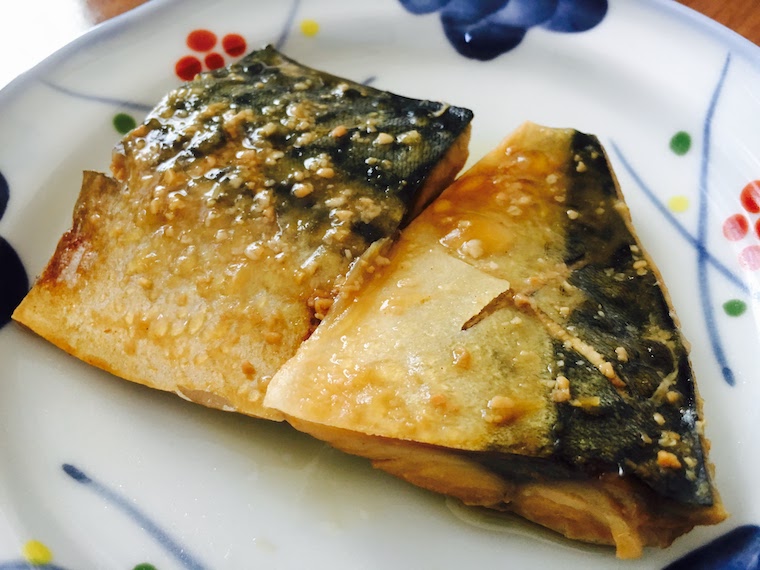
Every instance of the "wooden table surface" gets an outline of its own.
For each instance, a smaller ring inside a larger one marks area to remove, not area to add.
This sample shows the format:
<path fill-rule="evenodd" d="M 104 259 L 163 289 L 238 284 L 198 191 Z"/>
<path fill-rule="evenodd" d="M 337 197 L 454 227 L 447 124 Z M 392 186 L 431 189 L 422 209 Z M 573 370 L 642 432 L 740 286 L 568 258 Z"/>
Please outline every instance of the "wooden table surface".
<path fill-rule="evenodd" d="M 96 24 L 114 17 L 150 0 L 40 0 L 33 2 L 15 2 L 12 17 L 0 18 L 0 51 L 4 54 L 0 60 L 0 89 L 23 71 L 30 68 Z M 730 28 L 760 46 L 760 0 L 666 0 L 680 3 L 698 11 Z"/>
<path fill-rule="evenodd" d="M 683 4 L 706 15 L 733 30 L 760 46 L 760 0 L 678 0 Z"/>

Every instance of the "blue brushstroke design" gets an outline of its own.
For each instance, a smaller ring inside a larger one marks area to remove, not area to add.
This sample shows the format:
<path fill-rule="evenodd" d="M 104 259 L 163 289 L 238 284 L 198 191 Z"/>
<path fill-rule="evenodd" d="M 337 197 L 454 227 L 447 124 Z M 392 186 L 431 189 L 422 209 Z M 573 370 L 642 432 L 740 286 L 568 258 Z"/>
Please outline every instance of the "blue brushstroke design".
<path fill-rule="evenodd" d="M 41 82 L 52 89 L 59 92 L 72 97 L 93 102 L 105 104 L 118 107 L 126 108 L 147 113 L 153 108 L 153 106 L 135 102 L 90 94 L 73 90 L 59 85 L 47 80 L 42 80 Z"/>
<path fill-rule="evenodd" d="M 674 229 L 695 249 L 699 247 L 698 238 L 689 232 L 679 220 L 674 216 L 646 183 L 634 168 L 615 142 L 611 140 L 610 145 L 615 154 L 617 159 L 632 178 L 643 193 Z M 744 280 L 733 272 L 718 259 L 705 249 L 706 261 L 728 280 L 745 294 L 750 295 L 750 289 Z"/>
<path fill-rule="evenodd" d="M 90 489 L 110 504 L 120 509 L 154 539 L 161 547 L 178 561 L 185 568 L 189 570 L 202 570 L 207 568 L 189 552 L 185 547 L 181 545 L 165 531 L 137 508 L 127 499 L 108 487 L 90 477 L 80 469 L 70 464 L 62 464 L 62 470 L 75 481 Z"/>
<path fill-rule="evenodd" d="M 712 123 L 722 89 L 727 75 L 731 60 L 731 56 L 729 52 L 726 57 L 717 83 L 710 100 L 703 126 L 703 140 L 699 184 L 699 193 L 700 199 L 698 211 L 697 239 L 698 243 L 697 253 L 698 281 L 701 292 L 702 310 L 709 334 L 711 345 L 725 380 L 732 387 L 735 383 L 734 375 L 728 363 L 716 325 L 714 310 L 711 302 L 709 276 L 707 271 L 708 203 L 709 190 L 708 183 L 710 160 L 712 129 Z"/>
<path fill-rule="evenodd" d="M 716 319 L 711 297 L 708 269 L 710 265 L 747 295 L 752 295 L 749 286 L 710 253 L 707 247 L 709 212 L 708 206 L 709 188 L 708 184 L 712 138 L 712 125 L 714 116 L 731 61 L 731 56 L 729 52 L 726 57 L 717 82 L 710 99 L 703 124 L 703 143 L 699 171 L 699 197 L 696 235 L 692 235 L 665 207 L 630 164 L 618 146 L 613 142 L 612 147 L 619 160 L 643 192 L 678 233 L 688 241 L 697 252 L 697 280 L 700 293 L 700 302 L 712 351 L 726 383 L 731 386 L 735 386 L 735 376 L 728 362 L 717 327 Z M 760 300 L 760 294 L 752 294 L 753 298 Z"/>
<path fill-rule="evenodd" d="M 284 46 L 288 39 L 297 13 L 300 6 L 300 0 L 293 0 L 284 25 L 278 39 L 274 44 L 276 49 L 281 50 Z"/>
<path fill-rule="evenodd" d="M 10 195 L 10 190 L 9 185 L 4 175 L 0 171 L 0 218 L 1 220 L 6 210 Z"/>
<path fill-rule="evenodd" d="M 664 570 L 760 570 L 760 528 L 756 525 L 743 525 L 734 529 L 705 545 L 694 550 L 667 566 Z"/>
<path fill-rule="evenodd" d="M 403 7 L 409 12 L 416 15 L 439 13 L 445 35 L 453 47 L 463 56 L 482 61 L 490 60 L 517 47 L 531 28 L 540 27 L 551 32 L 576 33 L 590 30 L 603 20 L 608 10 L 608 0 L 399 0 Z"/>

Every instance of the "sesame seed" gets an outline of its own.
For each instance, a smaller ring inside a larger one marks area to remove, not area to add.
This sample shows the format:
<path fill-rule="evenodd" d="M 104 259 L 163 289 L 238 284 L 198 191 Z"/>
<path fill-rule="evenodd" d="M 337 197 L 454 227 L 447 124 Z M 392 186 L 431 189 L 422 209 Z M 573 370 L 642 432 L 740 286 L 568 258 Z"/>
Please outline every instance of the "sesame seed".
<path fill-rule="evenodd" d="M 313 186 L 308 182 L 306 183 L 297 183 L 293 185 L 291 192 L 295 197 L 301 198 L 307 196 L 313 192 Z"/>
<path fill-rule="evenodd" d="M 246 247 L 244 251 L 244 255 L 249 259 L 254 261 L 261 259 L 263 255 L 263 251 L 260 246 L 259 242 L 253 242 Z"/>
<path fill-rule="evenodd" d="M 563 375 L 557 375 L 554 388 L 551 394 L 552 401 L 557 402 L 563 402 L 571 400 L 570 384 L 569 380 Z"/>
<path fill-rule="evenodd" d="M 462 253 L 474 259 L 478 259 L 484 255 L 484 250 L 482 241 L 478 239 L 472 239 L 467 241 L 462 244 L 461 249 Z"/>
<path fill-rule="evenodd" d="M 669 431 L 663 431 L 659 440 L 658 439 L 658 444 L 663 447 L 674 447 L 681 439 L 679 434 L 675 432 Z"/>
<path fill-rule="evenodd" d="M 615 348 L 615 352 L 618 360 L 621 362 L 627 362 L 629 357 L 627 351 L 624 347 L 620 346 L 619 346 Z"/>
<path fill-rule="evenodd" d="M 331 216 L 332 216 L 341 222 L 347 222 L 353 218 L 354 214 L 351 210 L 343 209 L 338 209 L 331 211 Z"/>
<path fill-rule="evenodd" d="M 615 376 L 614 368 L 610 362 L 602 362 L 598 367 L 601 373 L 607 378 L 614 378 Z"/>
<path fill-rule="evenodd" d="M 392 143 L 394 140 L 394 136 L 384 132 L 380 132 L 377 136 L 373 142 L 374 145 L 384 145 Z"/>
<path fill-rule="evenodd" d="M 400 134 L 396 138 L 397 141 L 403 144 L 411 145 L 419 143 L 421 141 L 421 137 L 420 133 L 416 130 L 412 130 Z"/>
<path fill-rule="evenodd" d="M 666 393 L 665 397 L 669 404 L 678 404 L 681 400 L 681 394 L 675 391 L 671 390 Z"/>
<path fill-rule="evenodd" d="M 339 138 L 346 135 L 348 132 L 347 128 L 343 125 L 339 125 L 332 129 L 332 130 L 329 135 L 335 138 Z"/>
<path fill-rule="evenodd" d="M 490 399 L 487 405 L 490 409 L 499 410 L 510 410 L 515 407 L 515 403 L 513 399 L 507 396 L 496 396 Z"/>
<path fill-rule="evenodd" d="M 333 208 L 343 206 L 346 202 L 346 198 L 343 196 L 333 197 L 328 199 L 324 202 L 327 207 Z"/>
<path fill-rule="evenodd" d="M 661 467 L 669 469 L 680 469 L 682 466 L 676 455 L 670 452 L 662 450 L 659 450 L 657 456 L 657 464 Z"/>
<path fill-rule="evenodd" d="M 453 349 L 452 354 L 452 359 L 454 366 L 464 369 L 468 369 L 471 364 L 471 354 L 465 347 L 458 346 Z"/>

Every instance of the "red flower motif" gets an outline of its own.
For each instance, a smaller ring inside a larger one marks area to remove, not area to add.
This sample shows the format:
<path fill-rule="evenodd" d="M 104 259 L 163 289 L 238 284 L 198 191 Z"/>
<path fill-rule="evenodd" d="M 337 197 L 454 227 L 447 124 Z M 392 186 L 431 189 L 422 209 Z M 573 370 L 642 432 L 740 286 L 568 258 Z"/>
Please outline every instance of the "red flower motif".
<path fill-rule="evenodd" d="M 744 212 L 736 213 L 725 219 L 722 229 L 724 237 L 731 241 L 738 242 L 745 239 L 749 234 L 751 226 L 754 230 L 754 237 L 760 239 L 760 217 L 750 222 L 752 216 L 760 213 L 760 180 L 754 180 L 745 185 L 739 195 L 739 200 Z M 752 244 L 744 247 L 738 254 L 738 262 L 742 268 L 753 271 L 760 269 L 760 245 Z"/>
<path fill-rule="evenodd" d="M 201 61 L 201 56 L 189 55 L 181 57 L 175 64 L 175 73 L 182 81 L 190 81 L 199 73 L 205 70 L 213 70 L 223 67 L 226 63 L 225 57 L 220 53 L 212 50 L 217 46 L 218 38 L 214 32 L 204 29 L 194 29 L 186 36 L 186 45 L 193 51 L 206 54 Z M 243 36 L 233 33 L 223 35 L 221 42 L 222 51 L 232 58 L 238 57 L 244 54 L 247 48 L 247 44 Z"/>
<path fill-rule="evenodd" d="M 731 241 L 738 241 L 744 238 L 748 231 L 749 225 L 746 217 L 742 214 L 735 214 L 726 219 L 723 225 L 723 233 L 726 238 Z"/>
<path fill-rule="evenodd" d="M 755 180 L 746 185 L 741 192 L 740 197 L 741 202 L 744 209 L 751 213 L 756 213 L 760 212 L 760 180 Z"/>
<path fill-rule="evenodd" d="M 187 37 L 186 42 L 189 48 L 195 51 L 204 52 L 209 51 L 216 45 L 217 37 L 213 32 L 203 29 L 198 29 L 190 32 Z"/>

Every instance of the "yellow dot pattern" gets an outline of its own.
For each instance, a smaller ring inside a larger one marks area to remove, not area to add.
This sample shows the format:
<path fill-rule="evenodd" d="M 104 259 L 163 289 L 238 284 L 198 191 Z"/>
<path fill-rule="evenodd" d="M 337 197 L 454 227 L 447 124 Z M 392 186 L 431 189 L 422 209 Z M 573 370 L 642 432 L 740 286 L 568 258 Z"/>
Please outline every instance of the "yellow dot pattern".
<path fill-rule="evenodd" d="M 689 207 L 689 200 L 686 196 L 680 195 L 671 197 L 668 203 L 668 207 L 673 211 L 678 213 L 686 211 Z"/>
<path fill-rule="evenodd" d="M 38 540 L 30 540 L 24 544 L 22 551 L 24 557 L 31 565 L 41 565 L 50 563 L 53 557 L 51 552 L 47 546 Z"/>
<path fill-rule="evenodd" d="M 309 19 L 305 19 L 301 21 L 300 26 L 301 31 L 304 35 L 308 37 L 312 37 L 316 35 L 319 31 L 319 24 L 315 20 Z"/>

